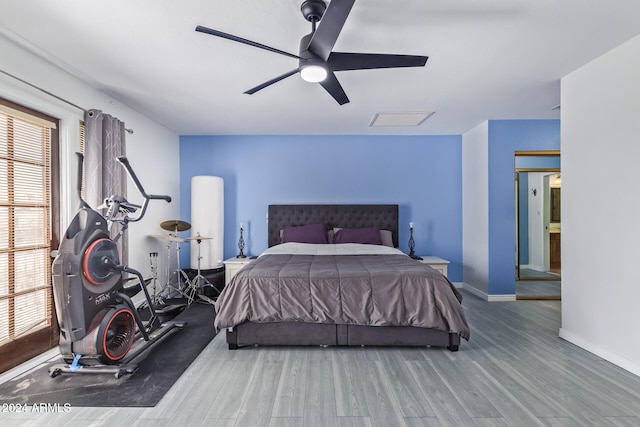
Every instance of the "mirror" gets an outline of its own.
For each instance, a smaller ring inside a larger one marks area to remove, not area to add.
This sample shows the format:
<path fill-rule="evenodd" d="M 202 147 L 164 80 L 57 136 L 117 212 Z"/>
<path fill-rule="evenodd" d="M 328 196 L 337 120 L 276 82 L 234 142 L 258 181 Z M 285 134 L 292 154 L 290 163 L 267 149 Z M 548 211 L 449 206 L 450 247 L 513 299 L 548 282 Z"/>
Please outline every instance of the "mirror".
<path fill-rule="evenodd" d="M 539 154 L 532 158 L 520 158 L 516 156 L 516 292 L 517 299 L 528 298 L 551 298 L 556 299 L 560 297 L 561 266 L 561 179 L 559 167 L 559 154 L 546 157 Z M 518 168 L 519 164 L 524 167 Z"/>

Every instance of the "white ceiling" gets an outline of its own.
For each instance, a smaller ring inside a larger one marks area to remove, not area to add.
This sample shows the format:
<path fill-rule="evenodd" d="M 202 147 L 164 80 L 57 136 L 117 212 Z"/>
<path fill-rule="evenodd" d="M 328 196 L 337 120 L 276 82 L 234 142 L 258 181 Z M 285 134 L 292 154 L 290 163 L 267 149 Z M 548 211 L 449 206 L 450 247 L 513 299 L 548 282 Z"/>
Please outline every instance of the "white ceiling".
<path fill-rule="evenodd" d="M 102 91 L 182 135 L 207 134 L 462 134 L 485 120 L 559 118 L 560 78 L 640 33 L 640 0 L 357 0 L 333 50 L 347 52 L 398 53 L 430 56 L 425 67 L 340 72 L 336 74 L 351 102 L 340 107 L 318 84 L 304 82 L 297 74 L 250 96 L 242 92 L 297 67 L 298 60 L 194 31 L 199 24 L 297 54 L 300 38 L 312 29 L 300 12 L 301 0 L 119 0 L 100 1 L 72 0 L 3 1 L 0 5 L 0 32 Z M 381 112 L 414 112 L 436 111 L 418 127 L 369 127 L 372 117 Z"/>

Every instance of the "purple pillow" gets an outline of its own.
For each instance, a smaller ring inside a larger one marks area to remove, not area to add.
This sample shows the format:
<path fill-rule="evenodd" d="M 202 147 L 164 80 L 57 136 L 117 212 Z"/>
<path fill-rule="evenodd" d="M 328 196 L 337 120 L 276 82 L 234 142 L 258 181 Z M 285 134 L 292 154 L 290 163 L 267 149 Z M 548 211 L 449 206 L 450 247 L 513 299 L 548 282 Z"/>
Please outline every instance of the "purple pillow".
<path fill-rule="evenodd" d="M 380 232 L 377 228 L 365 228 L 349 229 L 343 228 L 336 231 L 334 239 L 336 244 L 343 243 L 356 243 L 367 244 L 382 245 L 382 242 Z"/>
<path fill-rule="evenodd" d="M 284 227 L 282 235 L 282 243 L 292 242 L 303 243 L 326 244 L 328 243 L 327 228 L 325 224 L 310 224 L 306 225 L 293 227 Z"/>

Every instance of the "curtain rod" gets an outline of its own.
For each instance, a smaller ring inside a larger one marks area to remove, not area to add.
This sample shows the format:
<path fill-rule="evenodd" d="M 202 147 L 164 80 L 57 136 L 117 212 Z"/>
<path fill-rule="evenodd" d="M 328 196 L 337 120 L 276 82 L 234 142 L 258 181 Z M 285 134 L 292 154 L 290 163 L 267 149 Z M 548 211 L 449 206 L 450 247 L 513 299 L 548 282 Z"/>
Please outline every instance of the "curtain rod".
<path fill-rule="evenodd" d="M 48 95 L 61 101 L 82 111 L 86 114 L 90 111 L 81 107 L 76 104 L 61 97 L 52 93 L 29 82 L 23 79 L 5 71 L 0 69 L 0 72 L 31 87 L 36 89 Z M 130 134 L 132 134 L 135 132 L 131 129 L 125 128 L 125 131 Z"/>

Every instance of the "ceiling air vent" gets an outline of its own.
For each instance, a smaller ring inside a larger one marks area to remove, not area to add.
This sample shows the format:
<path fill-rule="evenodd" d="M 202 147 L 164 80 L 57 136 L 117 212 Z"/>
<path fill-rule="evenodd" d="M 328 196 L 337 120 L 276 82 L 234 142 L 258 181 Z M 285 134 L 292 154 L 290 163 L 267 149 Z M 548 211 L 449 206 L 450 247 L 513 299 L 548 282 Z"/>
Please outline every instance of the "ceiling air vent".
<path fill-rule="evenodd" d="M 390 113 L 379 113 L 375 114 L 369 125 L 372 127 L 382 127 L 405 126 L 420 126 L 425 120 L 431 116 L 435 112 L 392 112 Z"/>

